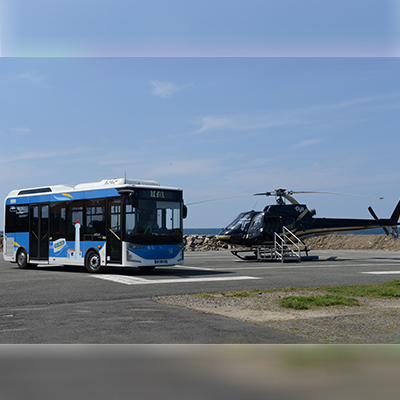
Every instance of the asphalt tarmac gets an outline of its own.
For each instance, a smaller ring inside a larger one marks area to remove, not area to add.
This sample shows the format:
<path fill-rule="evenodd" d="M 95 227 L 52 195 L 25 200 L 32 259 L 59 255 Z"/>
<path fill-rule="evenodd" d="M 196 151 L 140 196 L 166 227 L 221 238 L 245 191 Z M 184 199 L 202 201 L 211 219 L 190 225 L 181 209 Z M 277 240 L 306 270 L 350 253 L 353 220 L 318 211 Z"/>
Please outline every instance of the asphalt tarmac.
<path fill-rule="evenodd" d="M 215 315 L 199 313 L 185 308 L 157 303 L 152 300 L 153 296 L 268 288 L 322 286 L 382 282 L 400 277 L 400 254 L 396 252 L 336 251 L 318 251 L 319 260 L 296 263 L 266 263 L 239 260 L 229 252 L 186 253 L 184 266 L 159 268 L 150 273 L 144 273 L 134 268 L 115 268 L 104 274 L 94 275 L 87 273 L 85 269 L 59 266 L 40 266 L 34 269 L 21 270 L 14 264 L 0 260 L 0 343 L 5 344 L 279 344 L 300 344 L 313 342 L 287 333 Z"/>

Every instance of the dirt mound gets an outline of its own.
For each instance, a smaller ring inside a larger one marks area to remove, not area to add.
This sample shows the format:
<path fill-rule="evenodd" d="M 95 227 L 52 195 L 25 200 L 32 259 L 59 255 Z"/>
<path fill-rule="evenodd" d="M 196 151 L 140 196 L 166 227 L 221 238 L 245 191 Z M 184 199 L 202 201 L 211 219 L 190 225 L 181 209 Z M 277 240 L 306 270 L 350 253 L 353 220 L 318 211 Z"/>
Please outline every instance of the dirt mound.
<path fill-rule="evenodd" d="M 336 234 L 309 238 L 304 240 L 310 250 L 373 250 L 396 251 L 400 251 L 400 240 L 394 240 L 391 236 L 383 235 L 354 235 L 356 234 L 340 235 Z M 186 251 L 234 250 L 238 248 L 231 245 L 229 245 L 218 240 L 216 236 L 208 235 L 190 235 L 184 236 L 185 250 Z"/>
<path fill-rule="evenodd" d="M 383 235 L 357 235 L 353 234 L 345 235 L 340 235 L 331 235 L 308 238 L 304 240 L 310 250 L 365 250 L 400 251 L 400 240 L 394 240 L 391 236 Z"/>

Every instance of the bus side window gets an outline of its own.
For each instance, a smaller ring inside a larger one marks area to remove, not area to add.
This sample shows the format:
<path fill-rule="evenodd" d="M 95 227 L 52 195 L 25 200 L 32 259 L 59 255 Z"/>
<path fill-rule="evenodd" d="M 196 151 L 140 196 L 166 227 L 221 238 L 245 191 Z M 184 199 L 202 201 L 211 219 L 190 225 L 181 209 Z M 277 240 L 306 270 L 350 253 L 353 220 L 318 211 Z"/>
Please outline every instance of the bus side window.
<path fill-rule="evenodd" d="M 54 241 L 60 238 L 65 238 L 67 225 L 67 209 L 65 203 L 55 203 L 51 204 L 50 211 L 50 235 Z"/>
<path fill-rule="evenodd" d="M 88 240 L 98 239 L 102 239 L 105 235 L 106 231 L 105 224 L 106 226 L 105 215 L 105 200 L 87 200 L 85 204 L 86 213 L 85 234 L 93 236 L 89 237 L 88 236 Z"/>
<path fill-rule="evenodd" d="M 27 232 L 29 229 L 29 222 L 28 205 L 10 205 L 6 207 L 6 215 L 5 232 Z"/>
<path fill-rule="evenodd" d="M 67 235 L 67 240 L 75 241 L 75 225 L 78 220 L 80 224 L 83 225 L 83 201 L 77 200 L 78 201 L 73 201 L 68 204 L 68 212 Z M 83 229 L 80 230 L 80 240 L 84 239 L 83 238 Z"/>
<path fill-rule="evenodd" d="M 16 213 L 16 206 L 7 206 L 6 213 L 5 233 L 12 232 L 16 232 L 18 228 L 18 217 Z"/>

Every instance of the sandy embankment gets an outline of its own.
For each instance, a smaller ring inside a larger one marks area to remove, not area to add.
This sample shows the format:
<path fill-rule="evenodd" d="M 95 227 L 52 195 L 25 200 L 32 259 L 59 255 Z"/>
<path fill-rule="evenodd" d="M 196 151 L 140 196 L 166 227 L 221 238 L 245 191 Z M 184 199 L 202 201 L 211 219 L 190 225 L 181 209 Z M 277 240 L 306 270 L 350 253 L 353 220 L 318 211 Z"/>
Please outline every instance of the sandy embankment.
<path fill-rule="evenodd" d="M 347 235 L 329 235 L 310 238 L 304 240 L 310 250 L 373 250 L 396 251 L 400 251 L 400 240 L 395 240 L 391 237 L 386 235 L 361 235 L 349 234 Z M 223 243 L 217 240 L 215 236 L 209 235 L 188 235 L 184 237 L 186 251 L 199 251 L 222 250 L 230 250 L 235 249 L 231 246 Z"/>

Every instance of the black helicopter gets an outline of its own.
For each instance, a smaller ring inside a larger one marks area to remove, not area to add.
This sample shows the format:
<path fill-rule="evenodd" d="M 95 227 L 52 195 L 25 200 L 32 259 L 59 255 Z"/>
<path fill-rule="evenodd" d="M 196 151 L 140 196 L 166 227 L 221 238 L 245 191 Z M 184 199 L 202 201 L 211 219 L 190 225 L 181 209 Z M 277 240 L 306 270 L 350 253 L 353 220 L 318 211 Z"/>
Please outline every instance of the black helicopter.
<path fill-rule="evenodd" d="M 307 237 L 343 232 L 372 229 L 382 227 L 386 234 L 391 234 L 387 228 L 399 225 L 400 207 L 400 200 L 389 219 L 379 219 L 370 206 L 368 209 L 374 219 L 355 219 L 315 218 L 316 211 L 308 209 L 305 204 L 299 204 L 291 195 L 299 193 L 318 193 L 348 195 L 343 193 L 325 192 L 295 191 L 289 191 L 285 189 L 278 189 L 272 192 L 257 193 L 253 195 L 275 196 L 277 204 L 266 206 L 263 211 L 249 211 L 239 214 L 233 222 L 219 232 L 217 238 L 222 241 L 234 245 L 250 246 L 266 245 L 274 243 L 275 233 L 282 234 L 284 226 L 301 240 Z M 395 239 L 397 230 L 393 230 L 392 235 Z M 350 195 L 350 196 L 369 197 L 369 196 Z M 291 203 L 286 205 L 285 199 Z"/>

